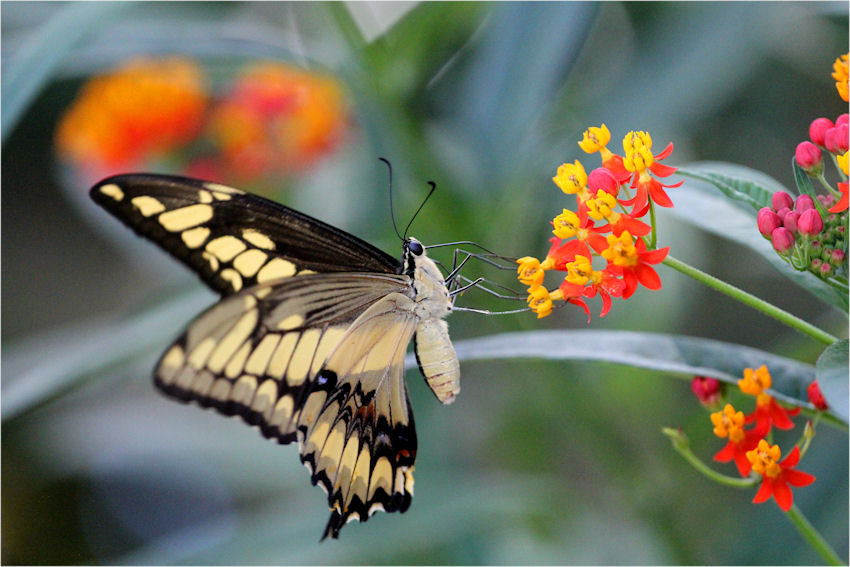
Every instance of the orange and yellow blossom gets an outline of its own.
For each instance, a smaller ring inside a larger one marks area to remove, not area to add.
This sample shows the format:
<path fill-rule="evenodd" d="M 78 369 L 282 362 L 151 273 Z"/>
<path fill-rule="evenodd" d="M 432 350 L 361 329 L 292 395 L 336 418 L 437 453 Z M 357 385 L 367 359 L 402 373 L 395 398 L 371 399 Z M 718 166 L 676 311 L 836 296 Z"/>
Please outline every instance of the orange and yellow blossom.
<path fill-rule="evenodd" d="M 661 285 L 660 277 L 651 266 L 663 261 L 669 251 L 669 247 L 653 250 L 647 250 L 645 242 L 639 238 L 635 241 L 626 229 L 619 237 L 614 234 L 607 236 L 608 248 L 601 253 L 612 265 L 612 270 L 623 276 L 625 284 L 622 298 L 628 298 L 636 291 L 638 283 L 649 289 L 660 289 Z"/>
<path fill-rule="evenodd" d="M 800 487 L 808 485 L 815 481 L 815 476 L 795 469 L 800 459 L 800 451 L 796 445 L 786 458 L 780 462 L 781 451 L 778 445 L 772 445 L 762 438 L 756 447 L 746 453 L 746 457 L 752 466 L 752 470 L 758 474 L 762 475 L 763 480 L 760 488 L 753 499 L 753 503 L 761 503 L 766 501 L 772 496 L 782 510 L 787 512 L 793 504 L 793 495 L 790 486 Z"/>
<path fill-rule="evenodd" d="M 732 405 L 727 403 L 721 411 L 710 414 L 710 419 L 714 427 L 713 433 L 720 438 L 728 438 L 727 445 L 714 456 L 715 461 L 722 462 L 734 461 L 742 478 L 748 476 L 752 466 L 745 453 L 757 445 L 760 436 L 754 434 L 752 430 L 744 430 L 745 418 L 743 412 L 735 410 Z"/>
<path fill-rule="evenodd" d="M 754 430 L 762 437 L 767 434 L 772 426 L 785 430 L 791 429 L 794 425 L 789 417 L 797 415 L 801 409 L 787 410 L 777 403 L 775 399 L 764 391 L 772 386 L 772 379 L 767 368 L 764 365 L 754 370 L 747 367 L 744 371 L 744 377 L 738 381 L 738 385 L 742 392 L 756 397 L 756 408 L 754 412 L 746 417 L 748 423 L 756 422 Z"/>
<path fill-rule="evenodd" d="M 831 76 L 836 80 L 836 87 L 841 99 L 848 103 L 848 78 L 850 77 L 850 73 L 848 73 L 848 57 L 850 54 L 844 54 L 835 60 L 833 65 L 834 71 Z"/>

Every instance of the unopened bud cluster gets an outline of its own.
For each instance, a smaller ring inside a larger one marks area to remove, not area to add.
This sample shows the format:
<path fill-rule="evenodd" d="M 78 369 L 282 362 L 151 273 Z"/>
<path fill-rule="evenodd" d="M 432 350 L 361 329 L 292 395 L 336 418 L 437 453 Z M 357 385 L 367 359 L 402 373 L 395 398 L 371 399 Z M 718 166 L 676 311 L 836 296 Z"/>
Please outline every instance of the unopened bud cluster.
<path fill-rule="evenodd" d="M 825 219 L 809 195 L 800 195 L 795 200 L 786 192 L 780 191 L 773 194 L 772 207 L 765 207 L 760 210 L 757 217 L 759 231 L 765 238 L 770 239 L 775 250 L 798 270 L 807 269 L 823 279 L 847 271 L 846 244 L 846 231 L 847 217 L 846 212 L 838 213 L 826 213 Z M 826 210 L 835 204 L 833 195 L 817 195 L 821 210 Z"/>

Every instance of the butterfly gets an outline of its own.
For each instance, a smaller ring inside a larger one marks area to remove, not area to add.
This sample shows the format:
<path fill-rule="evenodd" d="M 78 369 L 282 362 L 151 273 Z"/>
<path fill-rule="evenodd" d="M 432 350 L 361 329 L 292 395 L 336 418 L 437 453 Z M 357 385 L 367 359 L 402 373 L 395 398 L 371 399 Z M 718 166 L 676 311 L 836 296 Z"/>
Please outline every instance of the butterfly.
<path fill-rule="evenodd" d="M 240 418 L 280 444 L 298 443 L 302 463 L 309 469 L 311 482 L 326 490 L 331 514 L 322 537 L 337 538 L 343 525 L 354 520 L 365 521 L 377 511 L 405 512 L 412 501 L 417 443 L 412 410 L 404 378 L 404 359 L 409 342 L 413 339 L 417 361 L 428 385 L 439 401 L 449 405 L 459 393 L 459 365 L 444 318 L 452 311 L 452 298 L 440 270 L 416 238 L 404 238 L 400 260 L 337 228 L 268 199 L 227 186 L 184 177 L 150 174 L 126 174 L 103 179 L 90 190 L 91 199 L 140 235 L 150 239 L 194 271 L 209 286 L 223 297 L 198 316 L 160 358 L 154 370 L 154 385 L 167 396 Z"/>

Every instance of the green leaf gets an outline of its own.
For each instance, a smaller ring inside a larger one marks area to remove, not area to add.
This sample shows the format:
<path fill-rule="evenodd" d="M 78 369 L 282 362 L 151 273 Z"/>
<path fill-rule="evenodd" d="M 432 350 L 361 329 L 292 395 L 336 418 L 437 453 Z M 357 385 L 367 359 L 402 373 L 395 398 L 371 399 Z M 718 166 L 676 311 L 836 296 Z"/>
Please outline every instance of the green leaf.
<path fill-rule="evenodd" d="M 823 205 L 817 198 L 817 194 L 814 188 L 811 177 L 807 175 L 805 171 L 800 167 L 796 160 L 796 157 L 792 157 L 792 168 L 794 173 L 795 181 L 799 194 L 806 194 L 811 197 L 822 218 L 827 218 L 829 214 L 825 207 Z"/>
<path fill-rule="evenodd" d="M 550 360 L 574 360 L 604 362 L 667 372 L 688 379 L 696 375 L 715 378 L 735 385 L 743 375 L 743 369 L 767 365 L 774 383 L 770 391 L 777 399 L 792 405 L 815 409 L 808 401 L 807 387 L 815 378 L 815 366 L 753 348 L 709 339 L 676 335 L 643 333 L 623 331 L 551 330 L 500 334 L 457 342 L 456 351 L 461 361 L 514 358 L 540 358 Z M 835 415 L 846 424 L 846 416 Z"/>
<path fill-rule="evenodd" d="M 747 204 L 757 211 L 763 207 L 770 206 L 773 193 L 779 190 L 786 190 L 781 184 L 761 172 L 740 166 L 718 162 L 705 162 L 691 166 L 680 167 L 676 173 L 683 176 L 701 180 L 710 183 L 731 199 Z"/>
<path fill-rule="evenodd" d="M 669 193 L 676 207 L 658 212 L 662 215 L 672 215 L 706 231 L 745 246 L 761 256 L 772 265 L 784 276 L 802 288 L 846 314 L 848 307 L 848 295 L 838 291 L 809 272 L 801 272 L 793 269 L 775 252 L 769 241 L 761 236 L 757 228 L 756 211 L 752 205 L 742 206 L 743 199 L 731 199 L 717 193 L 717 187 L 708 175 L 706 179 L 694 177 L 681 187 Z M 748 178 L 767 193 L 786 189 L 765 175 L 741 166 L 716 162 L 696 164 L 685 168 L 689 171 L 723 170 L 722 176 L 729 176 L 731 172 L 738 179 Z M 769 205 L 770 199 L 765 193 L 761 198 L 766 198 Z M 753 189 L 753 194 L 759 193 Z"/>
<path fill-rule="evenodd" d="M 831 411 L 846 422 L 850 416 L 850 409 L 848 409 L 848 399 L 850 399 L 850 392 L 848 392 L 848 351 L 848 339 L 842 339 L 827 347 L 816 362 L 816 376 L 822 393 Z"/>

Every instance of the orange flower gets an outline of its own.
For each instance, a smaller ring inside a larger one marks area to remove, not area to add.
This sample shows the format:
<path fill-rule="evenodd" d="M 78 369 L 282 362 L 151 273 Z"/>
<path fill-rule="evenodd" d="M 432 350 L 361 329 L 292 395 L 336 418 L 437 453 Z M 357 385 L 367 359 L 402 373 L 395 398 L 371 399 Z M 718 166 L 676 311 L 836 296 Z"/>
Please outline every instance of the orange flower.
<path fill-rule="evenodd" d="M 746 416 L 746 423 L 755 423 L 754 431 L 762 437 L 768 434 L 772 426 L 785 430 L 791 429 L 794 425 L 790 418 L 797 415 L 800 411 L 800 407 L 793 410 L 787 410 L 777 403 L 775 399 L 764 391 L 772 386 L 772 379 L 767 368 L 764 365 L 755 370 L 748 368 L 744 369 L 744 378 L 738 381 L 738 385 L 742 392 L 756 397 L 756 408 L 754 412 Z"/>
<path fill-rule="evenodd" d="M 722 411 L 714 412 L 709 416 L 714 427 L 714 433 L 717 437 L 729 439 L 728 444 L 714 456 L 714 460 L 721 462 L 734 461 L 741 476 L 746 477 L 750 472 L 752 466 L 747 457 L 747 452 L 756 447 L 760 437 L 752 431 L 744 429 L 745 418 L 743 412 L 735 410 L 733 406 L 727 403 Z"/>
<path fill-rule="evenodd" d="M 645 242 L 639 238 L 635 243 L 629 231 L 623 231 L 620 236 L 610 235 L 606 238 L 609 246 L 602 254 L 611 264 L 612 271 L 623 276 L 625 284 L 623 299 L 630 297 L 636 290 L 638 283 L 649 289 L 657 290 L 661 288 L 661 280 L 651 265 L 662 262 L 669 251 L 669 246 L 661 249 L 647 250 Z"/>
<path fill-rule="evenodd" d="M 137 163 L 171 151 L 192 140 L 200 130 L 207 102 L 204 79 L 201 69 L 190 60 L 175 57 L 160 59 L 133 59 L 111 73 L 89 80 L 61 120 L 56 133 L 56 146 L 61 157 L 84 169 L 90 176 L 99 176 L 120 169 L 132 169 Z"/>
<path fill-rule="evenodd" d="M 759 490 L 753 499 L 753 503 L 761 503 L 766 501 L 772 496 L 782 510 L 787 512 L 793 504 L 793 495 L 789 486 L 802 487 L 810 484 L 815 481 L 815 477 L 811 474 L 799 471 L 794 468 L 799 463 L 800 455 L 799 447 L 795 446 L 789 455 L 783 461 L 779 462 L 781 454 L 779 445 L 770 445 L 766 440 L 761 439 L 756 448 L 745 453 L 752 466 L 752 470 L 761 475 L 763 479 Z"/>
<path fill-rule="evenodd" d="M 848 103 L 848 54 L 844 54 L 835 60 L 833 65 L 834 71 L 831 76 L 836 80 L 836 87 L 841 99 Z"/>
<path fill-rule="evenodd" d="M 624 137 L 623 146 L 626 154 L 622 161 L 626 170 L 633 173 L 631 186 L 636 189 L 635 197 L 621 202 L 624 206 L 633 206 L 632 213 L 634 217 L 643 216 L 651 198 L 654 203 L 663 207 L 673 207 L 672 201 L 663 189 L 679 187 L 684 182 L 668 185 L 663 184 L 653 177 L 650 173 L 660 177 L 667 177 L 676 172 L 677 168 L 664 165 L 659 162 L 671 154 L 673 150 L 672 141 L 659 155 L 653 156 L 651 152 L 652 138 L 645 132 L 631 132 Z"/>

